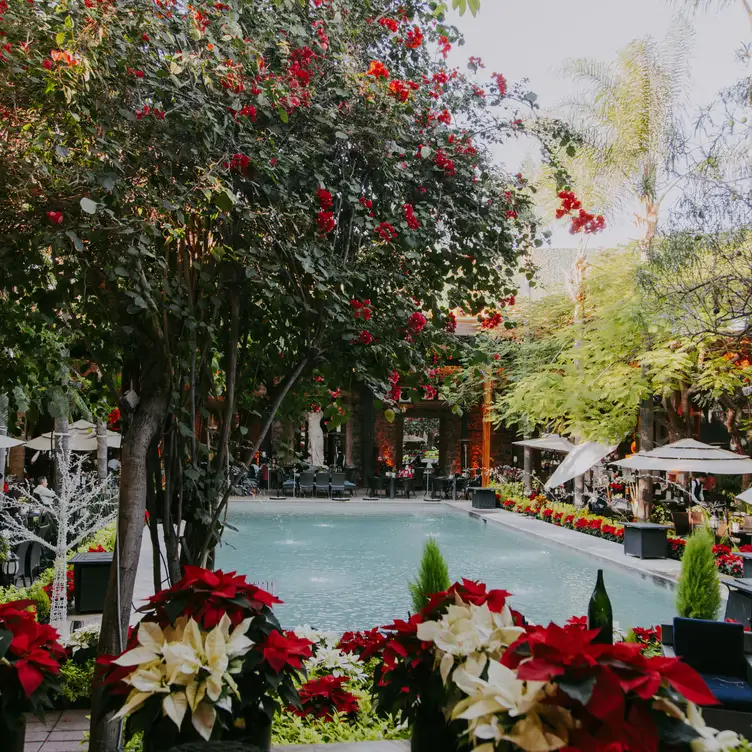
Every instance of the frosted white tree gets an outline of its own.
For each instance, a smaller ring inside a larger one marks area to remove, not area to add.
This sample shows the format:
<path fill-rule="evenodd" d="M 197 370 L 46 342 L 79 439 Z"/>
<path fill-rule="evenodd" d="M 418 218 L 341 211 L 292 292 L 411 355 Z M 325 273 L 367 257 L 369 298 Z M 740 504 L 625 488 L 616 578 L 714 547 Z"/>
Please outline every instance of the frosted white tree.
<path fill-rule="evenodd" d="M 67 633 L 67 565 L 68 553 L 76 548 L 90 536 L 117 517 L 117 489 L 107 478 L 99 479 L 96 473 L 84 471 L 85 457 L 72 457 L 68 452 L 60 452 L 58 461 L 60 484 L 57 494 L 51 491 L 44 495 L 34 495 L 30 487 L 11 486 L 8 494 L 0 493 L 0 532 L 12 547 L 25 541 L 36 542 L 54 553 L 54 575 L 51 604 L 50 624 L 63 636 Z M 56 533 L 52 542 L 45 541 L 27 520 L 29 516 L 22 512 L 27 504 L 37 510 L 39 519 L 48 519 Z M 11 495 L 15 491 L 20 491 L 23 501 L 19 501 Z"/>

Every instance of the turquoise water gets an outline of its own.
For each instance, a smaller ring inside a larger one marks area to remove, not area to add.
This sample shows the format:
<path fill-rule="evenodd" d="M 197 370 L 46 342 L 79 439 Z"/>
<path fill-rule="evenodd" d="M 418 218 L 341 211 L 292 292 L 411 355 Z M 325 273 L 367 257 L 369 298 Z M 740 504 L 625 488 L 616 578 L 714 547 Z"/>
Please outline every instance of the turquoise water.
<path fill-rule="evenodd" d="M 453 581 L 465 577 L 486 582 L 489 586 L 506 589 L 515 595 L 510 603 L 535 623 L 562 622 L 570 616 L 585 614 L 599 565 L 592 559 L 474 518 L 445 506 L 402 504 L 389 506 L 360 504 L 266 504 L 241 502 L 232 504 L 228 522 L 238 530 L 225 532 L 225 544 L 218 552 L 218 568 L 245 573 L 252 582 L 272 582 L 276 595 L 286 602 L 275 609 L 284 627 L 306 625 L 325 630 L 365 629 L 405 617 L 410 605 L 407 583 L 417 570 L 424 541 L 432 534 L 438 541 Z M 613 606 L 615 623 L 622 629 L 668 622 L 674 615 L 674 591 L 614 568 L 604 567 L 605 582 Z"/>

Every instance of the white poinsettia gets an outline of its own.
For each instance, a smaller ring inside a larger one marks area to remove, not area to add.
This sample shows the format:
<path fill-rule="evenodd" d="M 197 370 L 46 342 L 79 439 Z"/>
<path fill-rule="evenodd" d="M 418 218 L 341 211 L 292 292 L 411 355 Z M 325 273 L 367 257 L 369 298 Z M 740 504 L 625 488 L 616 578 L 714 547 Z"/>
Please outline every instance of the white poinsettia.
<path fill-rule="evenodd" d="M 174 627 L 163 630 L 155 623 L 143 622 L 138 627 L 138 646 L 119 657 L 113 663 L 126 667 L 133 666 L 137 667 L 124 681 L 134 687 L 124 705 L 115 717 L 119 718 L 135 712 L 154 694 L 164 694 L 163 711 L 179 729 L 189 708 L 193 725 L 204 739 L 209 740 L 216 718 L 216 707 L 229 708 L 229 692 L 237 694 L 237 686 L 231 675 L 241 670 L 241 659 L 254 644 L 246 635 L 252 619 L 248 618 L 231 631 L 231 622 L 225 614 L 218 625 L 208 633 L 203 633 L 194 619 L 180 618 Z"/>
<path fill-rule="evenodd" d="M 357 655 L 345 653 L 336 647 L 321 647 L 316 651 L 315 655 L 305 661 L 306 670 L 311 674 L 321 671 L 337 677 L 345 676 L 362 682 L 368 678 L 362 663 Z"/>
<path fill-rule="evenodd" d="M 697 706 L 692 703 L 688 703 L 686 717 L 688 724 L 694 728 L 701 736 L 690 743 L 692 752 L 726 752 L 740 746 L 742 740 L 734 731 L 725 730 L 720 732 L 707 726 Z"/>
<path fill-rule="evenodd" d="M 523 632 L 522 628 L 514 626 L 511 613 L 506 605 L 500 613 L 491 612 L 486 604 L 479 606 L 460 602 L 456 605 L 449 606 L 446 613 L 437 621 L 427 621 L 418 625 L 417 635 L 420 640 L 434 643 L 438 652 L 438 659 L 442 680 L 446 683 L 450 673 L 456 662 L 473 656 L 477 661 L 480 655 L 498 659 L 505 648 L 514 642 Z"/>

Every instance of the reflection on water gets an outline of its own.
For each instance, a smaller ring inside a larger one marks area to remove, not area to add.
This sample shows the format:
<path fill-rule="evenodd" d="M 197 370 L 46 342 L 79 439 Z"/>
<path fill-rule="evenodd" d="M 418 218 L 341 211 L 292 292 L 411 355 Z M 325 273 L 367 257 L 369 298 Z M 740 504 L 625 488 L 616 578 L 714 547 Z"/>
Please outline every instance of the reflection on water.
<path fill-rule="evenodd" d="M 279 513 L 251 504 L 239 504 L 230 509 L 229 522 L 238 530 L 225 532 L 227 545 L 218 551 L 218 567 L 245 573 L 251 581 L 274 581 L 277 595 L 286 602 L 276 609 L 282 624 L 288 627 L 307 623 L 322 630 L 364 629 L 406 616 L 410 602 L 407 583 L 416 573 L 425 539 L 431 534 L 439 540 L 452 580 L 467 576 L 514 593 L 512 604 L 534 622 L 563 621 L 570 616 L 585 614 L 599 564 L 591 559 L 471 518 L 446 508 L 446 513 L 416 505 L 405 505 L 387 510 L 361 505 L 338 512 L 331 506 Z M 616 569 L 605 569 L 606 584 L 613 605 L 615 622 L 624 628 L 657 624 L 673 617 L 674 592 Z"/>

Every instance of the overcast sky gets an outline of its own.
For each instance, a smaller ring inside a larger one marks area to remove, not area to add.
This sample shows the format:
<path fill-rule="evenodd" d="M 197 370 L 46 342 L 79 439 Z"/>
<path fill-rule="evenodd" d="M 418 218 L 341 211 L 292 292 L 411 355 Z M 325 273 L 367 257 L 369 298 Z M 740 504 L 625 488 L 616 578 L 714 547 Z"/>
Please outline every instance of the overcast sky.
<path fill-rule="evenodd" d="M 632 40 L 649 34 L 659 39 L 664 37 L 678 9 L 666 0 L 520 0 L 481 0 L 481 10 L 475 19 L 468 12 L 464 17 L 452 19 L 465 35 L 466 45 L 454 51 L 449 62 L 462 66 L 470 55 L 482 57 L 487 73 L 502 72 L 509 82 L 529 78 L 531 90 L 537 93 L 542 107 L 554 106 L 571 91 L 571 85 L 557 73 L 563 61 L 571 57 L 590 57 L 605 61 L 613 60 L 616 52 Z M 708 13 L 701 12 L 692 17 L 695 33 L 691 62 L 691 89 L 689 95 L 692 108 L 709 103 L 720 89 L 731 84 L 742 76 L 745 71 L 736 56 L 743 43 L 752 37 L 745 13 L 739 5 Z M 630 212 L 625 212 L 623 216 L 613 218 L 606 231 L 591 240 L 591 244 L 612 246 L 640 236 Z M 562 228 L 555 232 L 553 242 L 558 247 L 574 246 L 578 243 Z M 520 153 L 506 158 L 519 160 L 524 156 Z M 519 165 L 507 164 L 515 170 Z"/>

